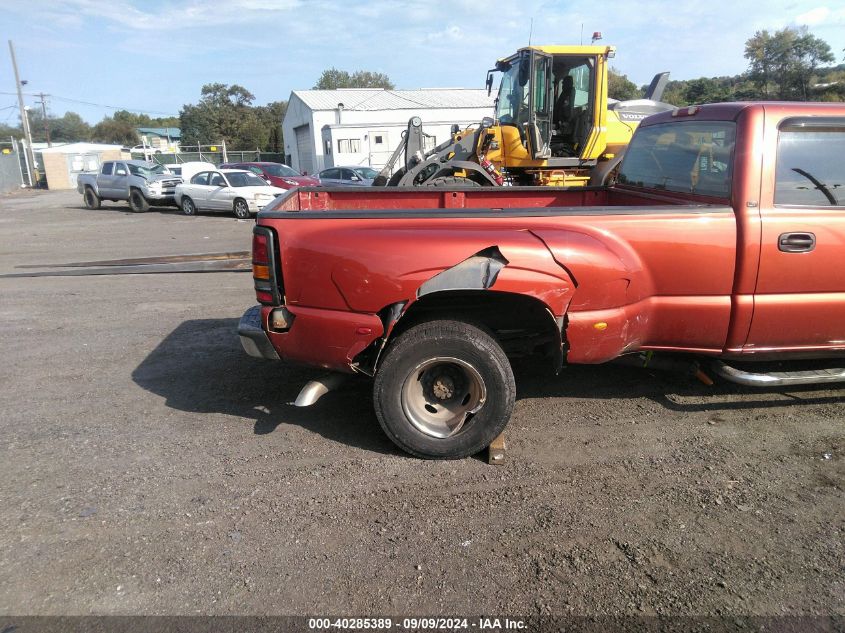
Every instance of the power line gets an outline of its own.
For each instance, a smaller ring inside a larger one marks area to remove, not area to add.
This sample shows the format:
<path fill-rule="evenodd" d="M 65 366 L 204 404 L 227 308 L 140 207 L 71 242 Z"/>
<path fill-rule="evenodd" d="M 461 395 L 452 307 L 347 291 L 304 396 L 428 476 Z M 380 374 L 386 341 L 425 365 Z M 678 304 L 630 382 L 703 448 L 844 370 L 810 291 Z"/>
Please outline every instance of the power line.
<path fill-rule="evenodd" d="M 142 110 L 118 106 L 109 105 L 91 102 L 49 94 L 51 95 L 45 95 L 46 96 L 56 100 L 73 103 L 116 110 L 125 110 L 133 113 L 146 114 L 159 114 L 159 115 L 175 117 L 179 115 L 167 112 L 152 110 Z M 23 95 L 31 97 L 41 97 L 41 93 L 22 93 Z M 4 92 L 0 92 L 3 95 L 13 95 L 17 93 Z"/>

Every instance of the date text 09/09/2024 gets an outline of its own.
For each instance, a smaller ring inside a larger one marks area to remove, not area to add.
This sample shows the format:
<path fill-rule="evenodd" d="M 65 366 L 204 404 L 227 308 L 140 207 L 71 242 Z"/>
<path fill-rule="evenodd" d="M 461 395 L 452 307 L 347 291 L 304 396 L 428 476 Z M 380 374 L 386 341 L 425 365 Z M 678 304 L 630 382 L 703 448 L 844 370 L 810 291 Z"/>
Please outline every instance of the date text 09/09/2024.
<path fill-rule="evenodd" d="M 308 628 L 312 630 L 324 630 L 335 629 L 358 630 L 366 629 L 377 630 L 387 630 L 395 628 L 410 630 L 469 630 L 473 629 L 494 631 L 501 630 L 524 630 L 527 625 L 523 620 L 506 618 L 459 618 L 424 617 L 420 618 L 405 618 L 395 620 L 391 618 L 308 618 Z"/>

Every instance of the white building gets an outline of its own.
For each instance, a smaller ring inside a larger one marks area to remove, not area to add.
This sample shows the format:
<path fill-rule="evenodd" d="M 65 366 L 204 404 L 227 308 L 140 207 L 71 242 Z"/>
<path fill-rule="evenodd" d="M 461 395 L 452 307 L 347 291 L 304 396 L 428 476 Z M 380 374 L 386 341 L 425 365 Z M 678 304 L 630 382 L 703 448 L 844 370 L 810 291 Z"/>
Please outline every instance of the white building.
<path fill-rule="evenodd" d="M 426 142 L 432 147 L 449 138 L 452 123 L 462 127 L 480 122 L 482 118 L 493 116 L 493 98 L 483 89 L 429 89 L 407 90 L 362 89 L 292 91 L 283 123 L 286 163 L 299 171 L 313 174 L 327 167 L 343 165 L 361 165 L 381 168 L 398 145 L 411 117 L 420 116 L 423 122 L 423 132 L 434 137 Z"/>

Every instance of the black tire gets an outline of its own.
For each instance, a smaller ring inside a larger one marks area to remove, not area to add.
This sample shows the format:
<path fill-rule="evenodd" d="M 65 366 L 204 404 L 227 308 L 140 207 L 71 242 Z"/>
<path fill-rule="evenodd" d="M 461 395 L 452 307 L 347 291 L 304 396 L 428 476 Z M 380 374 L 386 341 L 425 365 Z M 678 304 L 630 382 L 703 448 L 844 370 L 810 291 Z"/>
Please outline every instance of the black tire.
<path fill-rule="evenodd" d="M 399 186 L 399 183 L 404 176 L 406 172 L 405 168 L 400 168 L 392 175 L 386 184 L 386 186 Z M 375 187 L 375 181 L 374 184 Z"/>
<path fill-rule="evenodd" d="M 101 208 L 101 199 L 94 190 L 90 187 L 86 187 L 84 191 L 83 198 L 84 203 L 87 209 L 96 210 Z"/>
<path fill-rule="evenodd" d="M 374 392 L 374 406 L 379 423 L 387 436 L 403 450 L 418 457 L 432 459 L 455 459 L 467 457 L 483 450 L 503 431 L 513 411 L 516 389 L 511 366 L 501 347 L 491 335 L 478 327 L 461 321 L 437 320 L 416 325 L 400 335 L 389 347 L 375 377 Z M 474 406 L 480 406 L 474 414 L 470 413 L 465 423 L 450 434 L 434 435 L 431 429 L 438 425 L 436 416 L 452 410 L 465 411 Z M 480 405 L 475 405 L 473 393 L 480 378 L 483 397 Z M 443 391 L 443 375 L 451 383 L 451 390 Z"/>
<path fill-rule="evenodd" d="M 462 187 L 481 187 L 482 185 L 475 181 L 465 177 L 449 176 L 443 176 L 432 179 L 424 185 L 428 186 L 445 188 Z"/>
<path fill-rule="evenodd" d="M 250 214 L 249 207 L 247 203 L 244 199 L 239 198 L 234 201 L 233 208 L 234 214 L 236 218 L 241 219 L 250 219 Z"/>
<path fill-rule="evenodd" d="M 131 189 L 130 191 L 129 204 L 132 211 L 137 212 L 144 212 L 148 210 L 150 206 L 148 202 L 139 189 Z"/>
<path fill-rule="evenodd" d="M 183 215 L 190 216 L 196 215 L 197 211 L 197 207 L 191 198 L 187 196 L 183 196 L 181 200 L 180 208 Z"/>

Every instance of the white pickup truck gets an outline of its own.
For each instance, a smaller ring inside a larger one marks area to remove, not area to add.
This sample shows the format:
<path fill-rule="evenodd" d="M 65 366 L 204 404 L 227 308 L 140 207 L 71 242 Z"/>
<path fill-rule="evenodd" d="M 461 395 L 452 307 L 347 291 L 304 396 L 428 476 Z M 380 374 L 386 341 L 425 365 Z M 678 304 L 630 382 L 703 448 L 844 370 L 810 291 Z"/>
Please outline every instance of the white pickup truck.
<path fill-rule="evenodd" d="M 128 201 L 131 209 L 137 212 L 147 211 L 151 205 L 162 206 L 171 206 L 175 204 L 174 195 L 176 186 L 182 182 L 181 178 L 170 173 L 162 166 L 154 163 L 137 160 L 104 161 L 98 174 L 80 174 L 77 179 L 77 189 L 82 195 L 86 207 L 90 209 L 99 209 L 103 200 L 118 201 Z"/>

